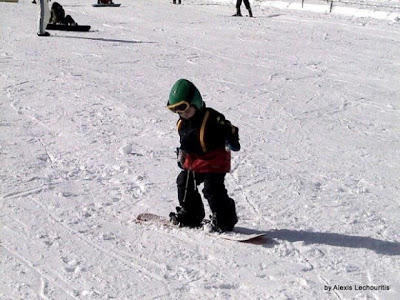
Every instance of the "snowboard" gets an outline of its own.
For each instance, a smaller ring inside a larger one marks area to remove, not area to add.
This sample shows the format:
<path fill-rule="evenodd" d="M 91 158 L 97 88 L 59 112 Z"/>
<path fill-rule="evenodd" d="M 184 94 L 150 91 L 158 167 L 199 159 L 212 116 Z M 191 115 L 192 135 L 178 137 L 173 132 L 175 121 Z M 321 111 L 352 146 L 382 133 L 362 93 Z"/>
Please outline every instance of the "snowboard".
<path fill-rule="evenodd" d="M 208 235 L 219 237 L 223 239 L 240 242 L 249 243 L 256 243 L 262 238 L 266 236 L 266 232 L 256 232 L 256 231 L 244 228 L 235 227 L 232 232 L 225 232 L 221 233 L 213 232 L 204 232 Z M 166 217 L 150 213 L 141 213 L 136 217 L 136 222 L 140 224 L 157 225 L 169 228 L 180 228 L 179 225 L 176 225 L 170 222 L 170 220 Z M 202 230 L 200 226 L 199 230 Z"/>
<path fill-rule="evenodd" d="M 99 3 L 97 4 L 92 4 L 93 7 L 118 7 L 122 5 L 120 4 L 110 3 L 104 4 L 106 3 Z"/>
<path fill-rule="evenodd" d="M 52 30 L 71 31 L 89 31 L 91 27 L 92 26 L 86 25 L 69 25 L 55 24 L 51 24 L 49 23 L 46 28 L 48 30 Z"/>

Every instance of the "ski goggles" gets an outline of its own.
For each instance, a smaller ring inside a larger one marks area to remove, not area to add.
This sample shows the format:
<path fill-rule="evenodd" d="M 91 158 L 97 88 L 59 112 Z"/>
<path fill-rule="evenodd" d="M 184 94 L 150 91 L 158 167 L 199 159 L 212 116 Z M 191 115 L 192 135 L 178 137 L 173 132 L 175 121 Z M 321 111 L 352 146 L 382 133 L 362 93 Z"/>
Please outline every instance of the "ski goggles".
<path fill-rule="evenodd" d="M 184 100 L 177 103 L 171 105 L 167 105 L 167 108 L 171 111 L 175 113 L 185 113 L 190 107 L 190 103 Z"/>

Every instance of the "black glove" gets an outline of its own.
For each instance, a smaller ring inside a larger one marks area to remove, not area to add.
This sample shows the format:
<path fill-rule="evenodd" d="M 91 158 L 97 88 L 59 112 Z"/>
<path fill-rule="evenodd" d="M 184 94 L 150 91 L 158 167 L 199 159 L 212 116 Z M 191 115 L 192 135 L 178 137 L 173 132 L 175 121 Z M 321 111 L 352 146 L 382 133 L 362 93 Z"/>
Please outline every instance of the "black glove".
<path fill-rule="evenodd" d="M 239 151 L 241 148 L 241 146 L 239 142 L 239 133 L 238 135 L 239 130 L 240 129 L 232 125 L 231 124 L 227 134 L 226 143 L 226 148 L 232 151 Z"/>
<path fill-rule="evenodd" d="M 227 150 L 228 150 L 236 152 L 240 150 L 241 148 L 241 146 L 239 142 L 232 142 L 234 143 L 230 142 L 232 143 L 227 143 L 226 146 Z"/>
<path fill-rule="evenodd" d="M 176 148 L 177 159 L 177 163 L 179 167 L 179 168 L 183 169 L 183 165 L 186 157 L 187 156 L 187 152 L 179 148 Z"/>

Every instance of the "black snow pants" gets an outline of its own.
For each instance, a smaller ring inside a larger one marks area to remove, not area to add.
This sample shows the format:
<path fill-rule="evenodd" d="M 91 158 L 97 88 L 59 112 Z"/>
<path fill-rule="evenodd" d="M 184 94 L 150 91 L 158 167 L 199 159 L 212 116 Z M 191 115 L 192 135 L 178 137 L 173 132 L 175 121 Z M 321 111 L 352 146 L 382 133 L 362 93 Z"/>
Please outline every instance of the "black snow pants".
<path fill-rule="evenodd" d="M 242 0 L 237 0 L 236 4 L 236 8 L 239 13 L 241 5 L 242 4 Z M 251 9 L 250 5 L 249 0 L 243 0 L 244 3 L 247 10 L 251 10 Z"/>
<path fill-rule="evenodd" d="M 237 221 L 236 209 L 234 200 L 229 197 L 224 182 L 226 173 L 195 173 L 190 171 L 184 170 L 177 176 L 178 198 L 180 205 L 184 210 L 189 224 L 200 224 L 205 216 L 205 211 L 201 196 L 198 191 L 197 186 L 204 182 L 204 186 L 202 191 L 205 198 L 208 202 L 211 211 L 216 225 L 224 230 L 232 230 Z"/>

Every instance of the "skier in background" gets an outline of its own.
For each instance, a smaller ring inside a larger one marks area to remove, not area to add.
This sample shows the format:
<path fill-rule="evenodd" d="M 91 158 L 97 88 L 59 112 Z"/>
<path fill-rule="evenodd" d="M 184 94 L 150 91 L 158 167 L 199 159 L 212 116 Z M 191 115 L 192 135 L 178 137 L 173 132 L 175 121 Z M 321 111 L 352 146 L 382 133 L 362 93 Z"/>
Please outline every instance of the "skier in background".
<path fill-rule="evenodd" d="M 167 106 L 171 111 L 180 115 L 177 123 L 177 127 L 180 138 L 180 146 L 177 150 L 178 165 L 183 169 L 177 178 L 178 199 L 180 206 L 176 208 L 176 212 L 170 212 L 170 221 L 181 226 L 196 227 L 201 226 L 205 215 L 204 207 L 201 196 L 196 188 L 199 184 L 204 183 L 203 194 L 207 200 L 212 213 L 211 220 L 211 229 L 218 232 L 231 231 L 238 220 L 234 200 L 228 196 L 224 181 L 226 173 L 230 171 L 231 156 L 230 151 L 240 151 L 238 129 L 220 113 L 211 108 L 207 108 L 199 91 L 192 82 L 185 79 L 179 79 L 171 89 Z"/>
<path fill-rule="evenodd" d="M 236 5 L 237 12 L 232 16 L 242 16 L 241 12 L 241 8 L 242 0 L 237 0 Z M 250 0 L 243 0 L 245 6 L 249 13 L 249 17 L 253 17 L 252 11 L 251 8 L 249 1 Z"/>
<path fill-rule="evenodd" d="M 38 12 L 37 29 L 37 35 L 40 36 L 50 36 L 50 35 L 46 30 L 46 28 L 50 18 L 50 13 L 48 4 L 48 0 L 37 0 L 39 1 L 38 5 L 38 9 L 39 13 Z"/>

